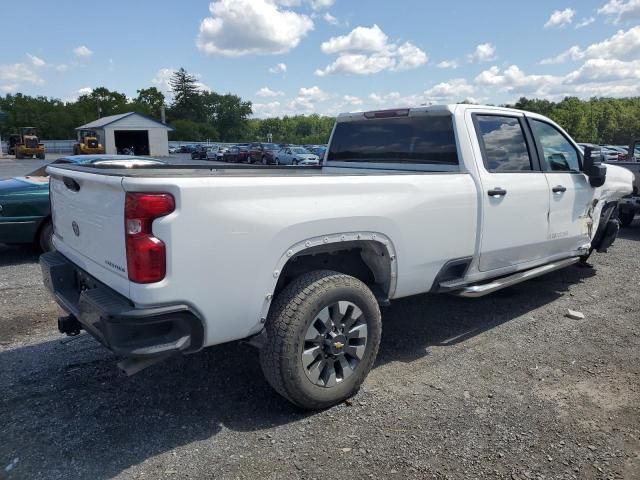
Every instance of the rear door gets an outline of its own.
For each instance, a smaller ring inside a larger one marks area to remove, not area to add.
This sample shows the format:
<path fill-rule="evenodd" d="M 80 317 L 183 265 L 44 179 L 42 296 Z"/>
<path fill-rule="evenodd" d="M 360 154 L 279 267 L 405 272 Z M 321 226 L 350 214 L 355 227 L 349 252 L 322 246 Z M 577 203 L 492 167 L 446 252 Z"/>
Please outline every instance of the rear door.
<path fill-rule="evenodd" d="M 124 213 L 125 193 L 122 187 L 122 178 L 117 176 L 98 175 L 75 171 L 50 168 L 50 195 L 51 199 L 55 246 L 66 256 L 79 266 L 104 282 L 106 277 L 111 280 L 114 275 L 128 281 L 124 226 Z"/>
<path fill-rule="evenodd" d="M 550 255 L 547 244 L 549 197 L 548 183 L 541 169 L 530 132 L 522 114 L 496 114 L 472 113 L 471 118 L 476 133 L 482 160 L 478 166 L 482 188 L 482 226 L 479 268 L 483 272 L 513 266 L 542 259 Z"/>
<path fill-rule="evenodd" d="M 592 230 L 593 201 L 595 197 L 595 189 L 590 185 L 588 177 L 581 170 L 581 156 L 577 149 L 564 133 L 550 123 L 539 119 L 528 118 L 535 139 L 539 156 L 542 160 L 542 165 L 550 187 L 549 242 L 555 253 L 568 253 L 574 251 L 590 242 Z"/>

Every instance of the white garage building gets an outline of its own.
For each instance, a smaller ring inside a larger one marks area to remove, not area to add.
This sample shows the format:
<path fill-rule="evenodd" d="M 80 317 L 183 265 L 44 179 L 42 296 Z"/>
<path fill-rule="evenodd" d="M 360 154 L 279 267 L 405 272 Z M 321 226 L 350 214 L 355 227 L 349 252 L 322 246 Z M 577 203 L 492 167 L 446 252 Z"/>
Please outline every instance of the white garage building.
<path fill-rule="evenodd" d="M 123 148 L 133 148 L 135 155 L 168 156 L 168 132 L 173 129 L 162 123 L 135 112 L 121 114 L 104 117 L 76 128 L 77 131 L 87 129 L 95 131 L 99 140 L 105 147 L 105 153 L 110 154 L 122 153 Z"/>

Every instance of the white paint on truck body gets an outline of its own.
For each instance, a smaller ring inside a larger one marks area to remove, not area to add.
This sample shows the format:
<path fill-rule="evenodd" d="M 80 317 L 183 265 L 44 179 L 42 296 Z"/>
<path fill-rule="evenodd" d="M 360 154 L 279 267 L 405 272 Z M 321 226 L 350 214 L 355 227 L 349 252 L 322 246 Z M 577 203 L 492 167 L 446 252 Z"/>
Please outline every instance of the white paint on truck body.
<path fill-rule="evenodd" d="M 544 172 L 494 175 L 484 168 L 481 150 L 471 120 L 471 113 L 499 113 L 523 116 L 522 112 L 492 107 L 454 106 L 411 109 L 414 115 L 452 115 L 460 166 L 451 171 L 427 172 L 428 168 L 398 169 L 376 163 L 348 169 L 330 162 L 315 174 L 283 175 L 226 171 L 207 175 L 173 175 L 170 169 L 165 176 L 111 176 L 49 167 L 52 177 L 68 176 L 84 183 L 83 189 L 97 194 L 93 200 L 75 203 L 57 187 L 52 188 L 52 202 L 55 215 L 55 246 L 69 259 L 140 307 L 176 304 L 188 304 L 205 324 L 205 346 L 245 338 L 260 331 L 288 251 L 320 240 L 330 243 L 356 239 L 381 242 L 395 256 L 389 298 L 398 298 L 430 291 L 441 268 L 450 260 L 468 257 L 473 258 L 464 278 L 469 282 L 492 278 L 580 254 L 596 230 L 600 207 L 631 192 L 631 173 L 609 166 L 605 186 L 586 190 L 589 202 L 575 202 L 573 211 L 550 212 L 549 182 Z M 175 197 L 176 211 L 153 222 L 153 234 L 167 246 L 167 275 L 161 282 L 144 285 L 126 281 L 126 275 L 110 266 L 108 261 L 119 263 L 125 259 L 123 209 L 125 192 L 169 192 Z M 90 233 L 93 246 L 78 246 L 69 239 L 69 223 L 74 220 L 102 233 Z M 571 242 L 551 238 L 550 214 L 572 224 L 566 226 Z M 502 201 L 488 198 L 487 190 L 499 186 L 509 191 Z M 338 122 L 362 118 L 362 113 L 338 117 Z M 579 172 L 573 178 L 582 185 L 589 185 L 585 175 Z M 586 204 L 598 199 L 597 211 L 587 212 Z M 586 221 L 593 222 L 587 233 L 581 233 Z"/>

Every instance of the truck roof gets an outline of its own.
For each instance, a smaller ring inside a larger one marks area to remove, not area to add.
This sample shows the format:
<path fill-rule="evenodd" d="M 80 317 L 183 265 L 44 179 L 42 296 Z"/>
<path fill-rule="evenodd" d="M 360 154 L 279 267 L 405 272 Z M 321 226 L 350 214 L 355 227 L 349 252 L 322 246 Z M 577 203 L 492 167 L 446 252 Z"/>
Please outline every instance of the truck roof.
<path fill-rule="evenodd" d="M 343 121 L 364 118 L 388 118 L 404 116 L 426 115 L 433 114 L 437 115 L 442 114 L 453 113 L 457 110 L 465 110 L 470 108 L 488 110 L 499 112 L 512 113 L 516 112 L 521 114 L 524 111 L 510 108 L 487 105 L 465 104 L 443 104 L 441 105 L 420 106 L 412 107 L 402 107 L 369 111 L 346 112 L 338 114 L 337 121 Z"/>

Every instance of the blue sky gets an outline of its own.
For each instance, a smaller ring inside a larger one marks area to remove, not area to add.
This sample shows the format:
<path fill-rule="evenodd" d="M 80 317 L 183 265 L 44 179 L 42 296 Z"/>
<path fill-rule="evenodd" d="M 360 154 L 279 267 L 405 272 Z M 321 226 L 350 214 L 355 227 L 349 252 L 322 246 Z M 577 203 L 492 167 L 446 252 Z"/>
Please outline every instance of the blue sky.
<path fill-rule="evenodd" d="M 231 92 L 253 101 L 256 116 L 317 112 L 323 114 L 383 107 L 455 102 L 467 99 L 481 103 L 505 103 L 524 96 L 555 99 L 565 96 L 640 96 L 640 0 L 523 1 L 333 0 L 236 0 L 164 2 L 145 0 L 110 0 L 83 10 L 75 0 L 23 0 L 3 6 L 3 18 L 19 18 L 26 12 L 34 12 L 28 29 L 23 22 L 3 22 L 3 39 L 13 39 L 0 50 L 0 93 L 20 92 L 71 100 L 91 87 L 104 86 L 135 96 L 137 89 L 150 86 L 166 89 L 166 79 L 179 66 L 198 76 L 203 87 L 222 93 Z"/>

